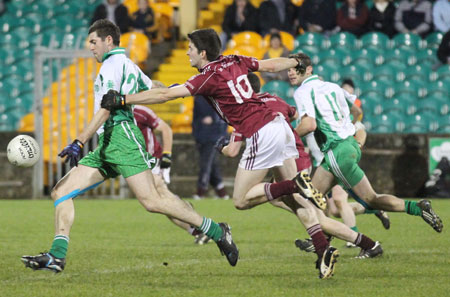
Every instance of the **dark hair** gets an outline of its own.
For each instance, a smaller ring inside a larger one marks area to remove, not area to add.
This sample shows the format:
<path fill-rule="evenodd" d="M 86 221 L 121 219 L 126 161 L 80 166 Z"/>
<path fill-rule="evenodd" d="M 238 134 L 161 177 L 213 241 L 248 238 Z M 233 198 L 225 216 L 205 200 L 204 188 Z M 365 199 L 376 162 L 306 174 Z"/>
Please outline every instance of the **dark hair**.
<path fill-rule="evenodd" d="M 214 61 L 219 57 L 221 49 L 221 42 L 219 37 L 216 32 L 212 29 L 200 29 L 194 31 L 187 36 L 197 49 L 199 53 L 204 50 L 206 51 L 206 56 L 208 61 Z"/>
<path fill-rule="evenodd" d="M 95 32 L 97 33 L 98 37 L 100 37 L 103 42 L 107 36 L 111 36 L 113 40 L 113 44 L 118 47 L 120 43 L 120 31 L 119 27 L 107 19 L 101 19 L 96 21 L 90 26 L 89 30 L 89 34 Z"/>
<path fill-rule="evenodd" d="M 270 40 L 275 39 L 273 38 L 277 38 L 281 40 L 281 35 L 277 32 L 273 33 L 271 33 L 270 36 Z"/>
<path fill-rule="evenodd" d="M 252 73 L 248 73 L 247 77 L 252 88 L 255 93 L 259 93 L 260 91 L 261 85 L 259 77 L 256 74 Z"/>
<path fill-rule="evenodd" d="M 293 58 L 297 60 L 299 64 L 295 67 L 298 73 L 300 74 L 304 74 L 308 66 L 312 66 L 310 57 L 307 55 L 303 53 L 298 53 L 294 54 L 290 54 L 289 57 L 289 58 Z"/>
<path fill-rule="evenodd" d="M 352 87 L 352 88 L 356 88 L 355 87 L 353 80 L 349 78 L 345 78 L 344 80 L 343 78 L 342 85 L 348 84 L 346 85 L 348 85 Z"/>

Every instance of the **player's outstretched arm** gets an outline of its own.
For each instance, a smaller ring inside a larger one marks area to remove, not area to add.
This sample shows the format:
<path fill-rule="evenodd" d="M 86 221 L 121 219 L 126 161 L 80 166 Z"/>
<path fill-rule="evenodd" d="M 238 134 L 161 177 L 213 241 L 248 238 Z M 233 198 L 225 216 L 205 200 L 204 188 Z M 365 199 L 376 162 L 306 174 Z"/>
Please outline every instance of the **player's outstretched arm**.
<path fill-rule="evenodd" d="M 192 96 L 187 88 L 183 85 L 179 85 L 171 88 L 159 88 L 153 89 L 135 94 L 130 95 L 126 95 L 126 104 L 151 104 L 162 103 L 182 97 Z"/>
<path fill-rule="evenodd" d="M 280 57 L 281 58 L 276 58 L 261 60 L 259 62 L 259 67 L 258 71 L 267 72 L 277 72 L 285 70 L 296 67 L 298 65 L 298 61 L 294 58 L 290 58 Z"/>
<path fill-rule="evenodd" d="M 107 94 L 103 95 L 101 103 L 101 107 L 110 110 L 121 108 L 127 104 L 142 104 L 140 105 L 163 103 L 167 101 L 182 97 L 190 96 L 191 94 L 187 88 L 183 85 L 179 85 L 171 88 L 157 88 L 135 94 L 130 95 L 123 95 L 113 90 L 109 90 Z"/>

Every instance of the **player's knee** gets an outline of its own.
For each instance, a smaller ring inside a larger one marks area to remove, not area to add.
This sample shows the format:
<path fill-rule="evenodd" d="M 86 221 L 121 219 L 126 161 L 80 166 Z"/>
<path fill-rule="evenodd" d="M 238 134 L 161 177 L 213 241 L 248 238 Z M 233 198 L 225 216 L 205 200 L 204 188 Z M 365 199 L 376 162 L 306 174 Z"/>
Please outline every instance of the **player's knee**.
<path fill-rule="evenodd" d="M 161 209 L 157 203 L 146 202 L 148 203 L 144 203 L 143 205 L 146 211 L 153 213 L 161 213 Z"/>
<path fill-rule="evenodd" d="M 317 221 L 317 217 L 316 212 L 313 208 L 301 208 L 303 209 L 299 209 L 297 213 L 299 218 L 304 225 L 310 225 L 316 222 Z"/>
<path fill-rule="evenodd" d="M 147 211 L 153 213 L 162 213 L 162 204 L 159 202 L 162 202 L 158 199 L 150 199 L 147 197 L 143 197 L 139 198 L 138 196 L 138 199 L 141 203 L 145 209 Z"/>
<path fill-rule="evenodd" d="M 59 188 L 55 187 L 56 188 L 53 188 L 51 192 L 51 196 L 53 200 L 53 201 L 57 201 L 59 199 L 64 196 L 64 195 Z"/>
<path fill-rule="evenodd" d="M 245 210 L 250 208 L 250 206 L 245 199 L 241 199 L 233 198 L 233 202 L 236 209 L 241 210 Z"/>
<path fill-rule="evenodd" d="M 335 204 L 337 209 L 340 210 L 343 208 L 344 202 L 339 200 L 335 200 Z"/>

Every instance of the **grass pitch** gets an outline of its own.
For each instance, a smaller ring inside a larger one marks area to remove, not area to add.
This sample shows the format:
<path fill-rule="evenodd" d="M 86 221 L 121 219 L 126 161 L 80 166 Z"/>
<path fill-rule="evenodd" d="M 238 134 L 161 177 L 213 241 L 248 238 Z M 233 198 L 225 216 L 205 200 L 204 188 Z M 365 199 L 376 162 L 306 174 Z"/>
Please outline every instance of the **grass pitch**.
<path fill-rule="evenodd" d="M 114 201 L 80 199 L 75 201 L 76 211 L 75 223 L 72 229 L 65 272 L 58 274 L 45 271 L 33 271 L 24 267 L 20 260 L 21 255 L 38 253 L 49 249 L 53 238 L 53 207 L 51 201 L 0 201 L 0 296 L 77 296 L 240 296 L 417 296 L 450 296 L 450 237 L 448 233 L 450 214 L 450 201 L 433 200 L 433 206 L 444 222 L 444 231 L 439 235 L 419 217 L 414 217 L 403 214 L 391 214 L 391 230 L 384 230 L 375 215 L 362 215 L 357 217 L 359 229 L 372 238 L 381 241 L 385 252 L 381 258 L 362 260 L 354 259 L 360 250 L 344 248 L 344 242 L 336 239 L 331 243 L 341 251 L 334 278 L 321 281 L 314 266 L 315 255 L 301 252 L 294 246 L 294 239 L 308 236 L 294 216 L 266 204 L 247 211 L 235 210 L 231 201 L 210 200 L 192 201 L 198 211 L 219 221 L 227 221 L 232 227 L 233 237 L 240 250 L 240 260 L 236 267 L 231 267 L 213 242 L 203 246 L 193 245 L 193 238 L 177 228 L 161 215 L 146 213 L 136 200 Z"/>

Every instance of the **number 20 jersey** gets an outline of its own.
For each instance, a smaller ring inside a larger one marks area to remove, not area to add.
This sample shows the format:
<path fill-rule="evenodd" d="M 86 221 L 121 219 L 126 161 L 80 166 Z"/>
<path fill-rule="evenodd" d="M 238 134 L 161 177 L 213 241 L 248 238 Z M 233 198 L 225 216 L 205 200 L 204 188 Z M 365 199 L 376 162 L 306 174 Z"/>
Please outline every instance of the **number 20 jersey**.
<path fill-rule="evenodd" d="M 192 95 L 203 95 L 217 112 L 224 120 L 247 138 L 251 137 L 257 131 L 275 118 L 277 114 L 270 109 L 266 104 L 259 99 L 253 91 L 247 77 L 248 72 L 258 71 L 259 63 L 257 59 L 249 57 L 237 55 L 230 55 L 228 56 L 220 56 L 218 59 L 207 64 L 200 70 L 201 73 L 190 78 L 185 85 Z"/>

